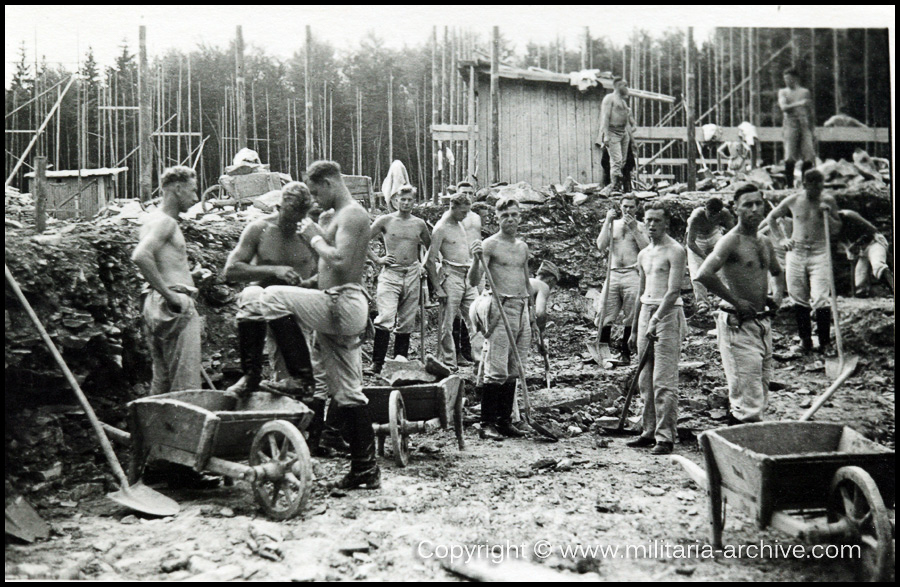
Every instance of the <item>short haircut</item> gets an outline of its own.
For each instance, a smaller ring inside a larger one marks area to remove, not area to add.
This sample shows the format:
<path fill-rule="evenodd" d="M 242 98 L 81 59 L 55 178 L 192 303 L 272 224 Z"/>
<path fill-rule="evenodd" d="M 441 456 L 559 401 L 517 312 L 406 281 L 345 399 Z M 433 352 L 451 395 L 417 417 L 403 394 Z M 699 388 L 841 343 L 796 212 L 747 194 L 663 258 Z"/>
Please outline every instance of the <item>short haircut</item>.
<path fill-rule="evenodd" d="M 824 183 L 824 175 L 819 170 L 815 169 L 810 169 L 804 173 L 803 178 L 804 182 L 817 183 Z"/>
<path fill-rule="evenodd" d="M 793 67 L 788 67 L 790 68 L 786 68 L 783 72 L 783 75 L 791 75 L 791 76 L 799 78 L 799 74 L 797 70 Z"/>
<path fill-rule="evenodd" d="M 308 211 L 312 206 L 312 197 L 307 185 L 304 183 L 296 181 L 292 181 L 282 187 L 282 201 L 285 196 L 289 196 L 297 198 L 302 208 Z"/>
<path fill-rule="evenodd" d="M 451 197 L 449 201 L 451 206 L 471 205 L 471 201 L 467 194 L 458 192 Z"/>
<path fill-rule="evenodd" d="M 470 182 L 466 181 L 462 181 L 457 184 L 457 189 L 460 189 L 465 187 L 472 188 L 474 189 L 474 185 Z"/>
<path fill-rule="evenodd" d="M 613 83 L 614 85 L 619 82 L 623 82 L 625 80 L 620 76 L 614 76 L 613 79 Z"/>
<path fill-rule="evenodd" d="M 638 202 L 638 198 L 632 193 L 630 193 L 623 195 L 620 199 L 620 204 L 626 200 L 631 200 L 635 202 L 636 206 Z"/>
<path fill-rule="evenodd" d="M 504 196 L 498 200 L 495 206 L 496 212 L 500 212 L 505 210 L 513 206 L 518 207 L 518 201 L 514 197 L 510 196 Z"/>
<path fill-rule="evenodd" d="M 742 195 L 760 192 L 760 190 L 755 184 L 748 182 L 741 182 L 738 186 L 734 193 L 734 202 L 738 204 Z"/>
<path fill-rule="evenodd" d="M 185 183 L 192 179 L 196 179 L 196 172 L 189 167 L 183 166 L 176 166 L 165 169 L 160 179 L 160 183 L 163 188 L 167 187 L 172 184 L 179 183 Z"/>
<path fill-rule="evenodd" d="M 320 160 L 311 164 L 306 173 L 308 181 L 314 183 L 320 183 L 327 178 L 333 178 L 342 179 L 342 174 L 340 165 L 336 161 Z"/>
<path fill-rule="evenodd" d="M 394 195 L 394 197 L 401 196 L 406 194 L 410 194 L 414 198 L 417 192 L 416 188 L 408 184 L 401 187 Z"/>
<path fill-rule="evenodd" d="M 671 220 L 671 216 L 670 212 L 668 208 L 663 202 L 659 201 L 652 201 L 644 206 L 645 220 L 647 212 L 654 210 L 659 210 L 663 212 L 663 216 L 667 221 Z"/>
<path fill-rule="evenodd" d="M 724 207 L 723 201 L 717 197 L 712 197 L 706 201 L 705 206 L 709 211 L 715 214 L 721 211 Z"/>

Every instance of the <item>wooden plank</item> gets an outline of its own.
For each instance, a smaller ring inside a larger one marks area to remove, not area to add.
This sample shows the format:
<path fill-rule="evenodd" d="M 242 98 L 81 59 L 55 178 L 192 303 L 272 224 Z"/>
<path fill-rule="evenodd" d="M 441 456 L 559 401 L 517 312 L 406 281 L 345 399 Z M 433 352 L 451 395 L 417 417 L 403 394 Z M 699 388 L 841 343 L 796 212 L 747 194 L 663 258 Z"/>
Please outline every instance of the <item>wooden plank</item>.
<path fill-rule="evenodd" d="M 519 106 L 519 116 L 517 116 L 517 121 L 519 142 L 517 158 L 517 177 L 524 178 L 530 178 L 532 166 L 531 161 L 531 146 L 530 141 L 531 125 L 528 115 L 528 95 L 525 84 L 520 83 L 516 85 L 517 102 Z"/>
<path fill-rule="evenodd" d="M 815 133 L 818 142 L 869 142 L 888 143 L 890 139 L 890 128 L 827 127 L 816 127 Z M 685 126 L 675 127 L 643 127 L 636 127 L 635 137 L 640 140 L 685 140 L 687 130 Z M 758 136 L 761 142 L 781 142 L 783 138 L 783 132 L 781 127 L 757 127 Z M 740 141 L 738 129 L 734 127 L 720 127 L 722 141 Z M 700 133 L 699 126 L 695 132 Z"/>
<path fill-rule="evenodd" d="M 490 141 L 489 130 L 490 111 L 489 96 L 489 85 L 483 78 L 477 81 L 479 89 L 477 104 L 477 112 L 478 117 L 476 121 L 485 132 L 481 133 L 478 142 L 478 176 L 480 187 L 489 187 L 491 182 L 489 175 L 489 145 Z"/>
<path fill-rule="evenodd" d="M 595 143 L 599 134 L 600 118 L 600 103 L 602 103 L 602 97 L 600 97 L 599 102 L 591 107 L 587 109 L 586 116 L 589 122 L 590 127 L 591 153 L 591 182 L 600 182 L 603 177 L 603 173 L 601 163 L 602 151 Z"/>
<path fill-rule="evenodd" d="M 583 168 L 579 166 L 579 153 L 581 144 L 580 135 L 580 130 L 576 124 L 575 108 L 578 97 L 577 93 L 570 90 L 567 94 L 565 123 L 563 129 L 568 139 L 568 158 L 567 162 L 568 174 L 580 182 L 584 182 Z"/>
<path fill-rule="evenodd" d="M 519 119 L 522 117 L 518 114 L 521 112 L 520 91 L 517 84 L 511 84 L 506 89 L 502 98 L 508 109 L 508 128 L 509 143 L 506 150 L 509 152 L 509 163 L 508 174 L 515 182 L 520 176 L 518 166 L 520 156 L 521 142 L 519 133 L 520 129 Z"/>
<path fill-rule="evenodd" d="M 511 164 L 512 158 L 512 153 L 516 147 L 510 127 L 512 118 L 515 115 L 513 110 L 514 106 L 510 100 L 512 93 L 510 88 L 506 86 L 508 82 L 505 82 L 501 87 L 499 96 L 500 120 L 500 138 L 499 142 L 500 156 L 500 172 L 498 176 L 501 181 L 507 181 L 511 183 L 515 181 L 515 175 Z"/>
<path fill-rule="evenodd" d="M 540 87 L 533 84 L 524 84 L 525 91 L 526 109 L 530 127 L 529 154 L 529 162 L 530 172 L 527 179 L 523 178 L 533 184 L 540 181 L 541 175 L 541 160 L 540 137 L 541 131 L 539 119 L 541 104 Z"/>
<path fill-rule="evenodd" d="M 589 116 L 591 100 L 587 99 L 582 95 L 576 95 L 574 102 L 574 124 L 577 131 L 578 149 L 577 158 L 579 173 L 578 180 L 583 183 L 589 183 L 592 181 L 591 158 L 591 152 L 590 121 Z"/>
<path fill-rule="evenodd" d="M 542 85 L 541 92 L 540 110 L 539 112 L 541 131 L 540 139 L 541 169 L 541 182 L 537 185 L 546 185 L 557 181 L 555 177 L 558 173 L 558 168 L 553 151 L 555 150 L 551 143 L 551 138 L 555 143 L 556 137 L 553 130 L 556 125 L 555 119 L 551 120 L 549 113 L 550 105 L 552 98 L 552 89 L 547 85 Z"/>

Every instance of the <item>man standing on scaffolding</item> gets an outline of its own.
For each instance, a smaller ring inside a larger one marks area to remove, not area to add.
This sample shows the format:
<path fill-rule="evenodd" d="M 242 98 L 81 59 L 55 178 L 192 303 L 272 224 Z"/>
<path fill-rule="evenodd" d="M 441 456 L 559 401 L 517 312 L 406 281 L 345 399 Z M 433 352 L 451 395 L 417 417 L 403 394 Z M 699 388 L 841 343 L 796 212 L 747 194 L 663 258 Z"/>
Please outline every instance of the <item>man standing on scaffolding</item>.
<path fill-rule="evenodd" d="M 614 79 L 614 91 L 605 96 L 601 104 L 600 133 L 596 144 L 607 150 L 610 160 L 610 183 L 601 193 L 608 195 L 615 193 L 622 193 L 625 188 L 623 184 L 623 173 L 628 153 L 631 148 L 632 134 L 636 124 L 627 99 L 629 95 L 627 83 L 617 75 Z"/>
<path fill-rule="evenodd" d="M 814 166 L 816 157 L 814 147 L 814 132 L 813 107 L 811 94 L 808 89 L 799 85 L 799 75 L 795 69 L 791 68 L 784 71 L 784 79 L 786 87 L 778 90 L 778 104 L 783 113 L 783 140 L 785 152 L 785 179 L 789 189 L 795 186 L 795 162 L 800 161 L 802 165 L 802 174 Z"/>

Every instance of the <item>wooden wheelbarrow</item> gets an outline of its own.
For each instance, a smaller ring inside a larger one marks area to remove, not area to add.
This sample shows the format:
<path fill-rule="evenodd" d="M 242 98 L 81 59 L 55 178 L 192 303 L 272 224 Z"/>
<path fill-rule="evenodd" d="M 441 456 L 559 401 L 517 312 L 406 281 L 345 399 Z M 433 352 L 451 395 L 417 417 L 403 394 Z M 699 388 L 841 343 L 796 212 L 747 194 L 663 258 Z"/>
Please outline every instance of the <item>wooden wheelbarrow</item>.
<path fill-rule="evenodd" d="M 456 375 L 452 375 L 439 382 L 399 387 L 381 386 L 364 388 L 363 393 L 368 397 L 379 454 L 384 457 L 386 438 L 390 437 L 394 460 L 400 467 L 405 467 L 409 460 L 409 436 L 414 433 L 426 431 L 430 422 L 447 429 L 451 420 L 454 428 L 459 450 L 465 450 L 462 413 L 464 394 L 464 381 Z"/>
<path fill-rule="evenodd" d="M 671 456 L 672 460 L 683 466 L 691 478 L 708 492 L 712 547 L 722 549 L 723 503 L 732 502 L 754 516 L 759 528 L 771 526 L 809 543 L 831 542 L 852 545 L 850 558 L 857 562 L 860 579 L 882 581 L 889 577 L 894 567 L 894 452 L 867 439 L 853 430 L 840 424 L 804 422 L 767 422 L 741 425 L 704 432 L 699 438 L 705 461 L 705 470 L 682 456 Z"/>

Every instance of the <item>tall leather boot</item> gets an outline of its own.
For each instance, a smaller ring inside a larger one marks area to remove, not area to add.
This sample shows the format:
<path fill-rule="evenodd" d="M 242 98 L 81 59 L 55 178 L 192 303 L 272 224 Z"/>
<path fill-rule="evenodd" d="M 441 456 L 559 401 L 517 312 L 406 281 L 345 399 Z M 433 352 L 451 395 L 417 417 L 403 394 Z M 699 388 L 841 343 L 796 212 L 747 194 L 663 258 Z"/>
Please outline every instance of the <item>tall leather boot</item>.
<path fill-rule="evenodd" d="M 881 276 L 879 277 L 879 281 L 885 284 L 889 288 L 892 295 L 894 294 L 894 280 L 892 272 L 889 268 L 885 268 L 882 272 Z"/>
<path fill-rule="evenodd" d="M 830 347 L 830 330 L 832 321 L 832 317 L 830 308 L 818 308 L 815 312 L 816 328 L 819 341 L 820 349 L 823 352 Z"/>
<path fill-rule="evenodd" d="M 394 350 L 394 358 L 401 356 L 408 358 L 411 333 L 395 333 Z"/>
<path fill-rule="evenodd" d="M 501 434 L 508 437 L 522 437 L 526 435 L 512 425 L 512 412 L 515 401 L 516 385 L 516 378 L 511 378 L 501 385 L 497 413 L 497 431 Z"/>
<path fill-rule="evenodd" d="M 603 344 L 604 343 L 608 344 L 610 342 L 612 326 L 610 325 L 602 327 L 600 332 L 599 343 Z"/>
<path fill-rule="evenodd" d="M 345 423 L 345 419 L 343 415 L 343 411 L 333 400 L 328 407 L 325 419 L 325 425 L 322 432 L 321 442 L 321 446 L 342 454 L 348 454 L 350 451 L 350 447 L 344 437 L 343 431 Z"/>
<path fill-rule="evenodd" d="M 793 188 L 795 184 L 795 161 L 785 161 L 785 172 L 786 188 L 789 189 Z"/>
<path fill-rule="evenodd" d="M 632 332 L 632 328 L 627 326 L 623 330 L 623 334 L 621 342 L 620 353 L 621 360 L 624 362 L 629 363 L 631 362 L 631 351 L 629 347 L 628 342 L 631 336 Z"/>
<path fill-rule="evenodd" d="M 308 344 L 302 331 L 292 316 L 285 316 L 268 322 L 268 326 L 284 359 L 287 370 L 291 376 L 303 380 L 310 385 L 314 385 L 313 372 Z"/>
<path fill-rule="evenodd" d="M 237 323 L 238 347 L 240 362 L 243 375 L 240 380 L 225 390 L 244 396 L 258 390 L 262 375 L 267 324 L 263 321 L 241 321 Z"/>
<path fill-rule="evenodd" d="M 459 341 L 458 356 L 460 356 L 468 362 L 473 362 L 472 348 L 468 330 L 464 320 L 458 317 L 460 323 L 459 330 Z"/>
<path fill-rule="evenodd" d="M 812 350 L 812 329 L 810 313 L 810 308 L 798 304 L 794 306 L 795 317 L 797 324 L 799 336 L 801 340 L 802 352 L 808 352 Z"/>
<path fill-rule="evenodd" d="M 314 456 L 330 456 L 327 451 L 322 450 L 320 446 L 320 442 L 325 424 L 325 413 L 326 403 L 324 399 L 313 398 L 308 404 L 313 413 L 313 417 L 307 428 L 307 443 L 310 453 Z"/>
<path fill-rule="evenodd" d="M 372 372 L 376 374 L 380 373 L 383 367 L 387 353 L 390 339 L 390 332 L 381 328 L 376 328 L 373 344 L 372 365 Z"/>
<path fill-rule="evenodd" d="M 358 406 L 342 407 L 342 414 L 346 419 L 347 427 L 350 437 L 351 464 L 349 473 L 340 480 L 335 486 L 340 489 L 348 489 L 359 488 L 363 486 L 367 489 L 376 489 L 380 487 L 380 471 L 376 459 L 375 435 L 372 426 L 372 421 L 368 404 Z"/>
<path fill-rule="evenodd" d="M 505 437 L 496 429 L 497 412 L 497 407 L 501 393 L 501 385 L 493 383 L 484 383 L 482 389 L 481 418 L 481 425 L 480 436 L 482 439 L 497 440 L 501 440 Z"/>

